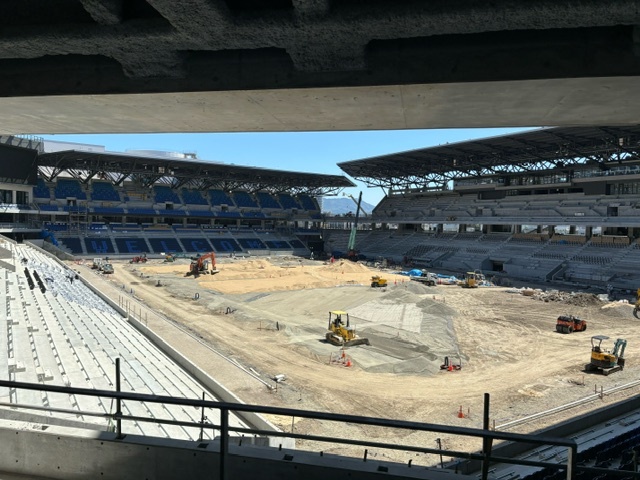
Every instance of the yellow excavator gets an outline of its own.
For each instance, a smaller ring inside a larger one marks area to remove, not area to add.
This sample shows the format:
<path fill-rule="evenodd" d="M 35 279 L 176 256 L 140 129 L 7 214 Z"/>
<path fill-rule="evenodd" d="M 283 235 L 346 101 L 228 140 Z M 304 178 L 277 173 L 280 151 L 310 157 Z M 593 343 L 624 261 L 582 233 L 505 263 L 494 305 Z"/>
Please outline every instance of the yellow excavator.
<path fill-rule="evenodd" d="M 636 301 L 634 306 L 634 310 L 633 313 L 636 318 L 638 318 L 638 311 L 640 311 L 640 288 L 638 288 L 637 291 Z"/>
<path fill-rule="evenodd" d="M 362 338 L 357 336 L 355 327 L 350 326 L 349 313 L 342 311 L 329 311 L 329 318 L 328 331 L 326 334 L 326 340 L 330 343 L 337 346 L 348 347 L 358 345 L 370 345 L 369 338 Z"/>
<path fill-rule="evenodd" d="M 591 338 L 591 362 L 585 365 L 585 371 L 589 372 L 593 372 L 597 371 L 601 373 L 605 376 L 618 371 L 623 370 L 625 363 L 624 353 L 627 343 L 625 339 L 618 338 L 615 343 L 612 351 L 608 351 L 602 347 L 602 342 L 610 337 L 603 335 L 596 335 Z"/>

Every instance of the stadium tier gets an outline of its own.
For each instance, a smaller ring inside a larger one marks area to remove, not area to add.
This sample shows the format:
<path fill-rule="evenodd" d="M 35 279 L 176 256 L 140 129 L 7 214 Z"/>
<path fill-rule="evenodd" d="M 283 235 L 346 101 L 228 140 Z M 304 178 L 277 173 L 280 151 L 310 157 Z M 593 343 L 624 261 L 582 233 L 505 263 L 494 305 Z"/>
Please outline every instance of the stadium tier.
<path fill-rule="evenodd" d="M 206 392 L 209 398 L 215 398 L 206 388 L 184 372 L 176 363 L 160 351 L 150 340 L 137 330 L 117 311 L 106 303 L 80 280 L 74 271 L 61 265 L 50 257 L 28 246 L 5 243 L 3 249 L 10 249 L 10 263 L 16 266 L 15 272 L 4 267 L 0 273 L 0 309 L 8 323 L 0 335 L 1 350 L 9 355 L 0 355 L 0 379 L 53 385 L 112 390 L 115 382 L 115 359 L 120 358 L 123 390 L 198 399 Z M 18 392 L 3 388 L 0 392 L 3 401 L 40 407 L 54 407 L 67 413 L 48 413 L 62 421 L 70 419 L 83 422 L 85 429 L 109 429 L 108 419 L 87 415 L 86 412 L 109 413 L 114 406 L 96 397 L 87 397 L 56 393 L 43 393 L 25 390 Z M 178 422 L 198 422 L 202 417 L 200 410 L 142 402 L 126 402 L 122 407 L 127 414 L 141 417 L 165 419 L 169 418 Z M 124 427 L 126 433 L 189 440 L 203 440 L 201 429 L 150 422 L 129 422 Z M 233 415 L 230 420 L 239 427 L 247 424 Z M 213 439 L 212 431 L 204 431 L 204 438 Z M 217 411 L 211 410 L 206 414 L 217 418 Z M 39 279 L 39 288 L 33 288 L 35 283 L 32 279 Z"/>

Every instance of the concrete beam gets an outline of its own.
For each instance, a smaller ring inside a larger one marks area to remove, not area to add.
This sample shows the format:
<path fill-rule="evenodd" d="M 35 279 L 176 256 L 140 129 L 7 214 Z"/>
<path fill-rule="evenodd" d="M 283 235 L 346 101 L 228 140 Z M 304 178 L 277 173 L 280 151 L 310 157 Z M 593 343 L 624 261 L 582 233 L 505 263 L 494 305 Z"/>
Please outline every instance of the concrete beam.
<path fill-rule="evenodd" d="M 300 131 L 365 130 L 478 127 L 602 125 L 627 125 L 640 123 L 640 113 L 635 106 L 640 104 L 640 77 L 616 77 L 612 78 L 539 80 L 469 84 L 425 84 L 321 89 L 255 90 L 215 92 L 170 93 L 136 95 L 87 95 L 13 98 L 0 98 L 0 110 L 4 114 L 0 133 L 44 134 L 49 133 L 98 133 Z"/>

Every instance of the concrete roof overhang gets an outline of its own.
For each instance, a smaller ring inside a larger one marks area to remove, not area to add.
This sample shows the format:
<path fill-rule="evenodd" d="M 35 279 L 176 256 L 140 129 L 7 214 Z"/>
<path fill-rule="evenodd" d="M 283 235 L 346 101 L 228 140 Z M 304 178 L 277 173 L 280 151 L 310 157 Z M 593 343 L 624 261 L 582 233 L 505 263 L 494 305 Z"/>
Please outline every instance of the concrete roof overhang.
<path fill-rule="evenodd" d="M 3 2 L 0 41 L 0 133 L 51 133 L 307 131 L 523 126 L 626 125 L 639 123 L 640 85 L 640 9 L 637 0 L 590 0 L 577 2 L 498 0 L 493 2 L 433 0 L 194 0 L 177 2 L 173 0 L 32 0 Z"/>

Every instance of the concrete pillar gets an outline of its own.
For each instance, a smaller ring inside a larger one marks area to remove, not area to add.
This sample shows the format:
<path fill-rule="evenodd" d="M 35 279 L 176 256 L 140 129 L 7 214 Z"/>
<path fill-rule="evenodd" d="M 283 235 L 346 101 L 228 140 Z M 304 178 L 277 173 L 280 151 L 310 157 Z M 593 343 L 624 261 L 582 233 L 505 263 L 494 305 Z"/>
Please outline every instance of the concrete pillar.
<path fill-rule="evenodd" d="M 489 232 L 489 225 L 485 224 L 483 224 L 482 227 L 482 233 L 484 234 L 488 234 Z"/>
<path fill-rule="evenodd" d="M 592 226 L 589 226 L 585 227 L 585 236 L 587 240 L 591 239 L 593 231 L 593 227 Z"/>
<path fill-rule="evenodd" d="M 536 228 L 536 233 L 538 233 L 538 234 L 542 233 L 542 225 L 537 225 Z"/>
<path fill-rule="evenodd" d="M 514 225 L 513 228 L 513 233 L 522 233 L 522 225 Z"/>
<path fill-rule="evenodd" d="M 466 231 L 467 225 L 465 224 L 459 224 L 458 229 L 458 233 L 465 233 Z"/>
<path fill-rule="evenodd" d="M 555 232 L 555 225 L 549 225 L 548 228 L 548 234 L 549 238 L 553 237 L 553 236 Z"/>
<path fill-rule="evenodd" d="M 569 234 L 574 235 L 575 235 L 576 231 L 576 226 L 574 225 L 570 225 L 569 228 Z"/>
<path fill-rule="evenodd" d="M 443 232 L 443 224 L 437 224 L 436 229 L 436 233 L 440 234 L 441 233 Z"/>

